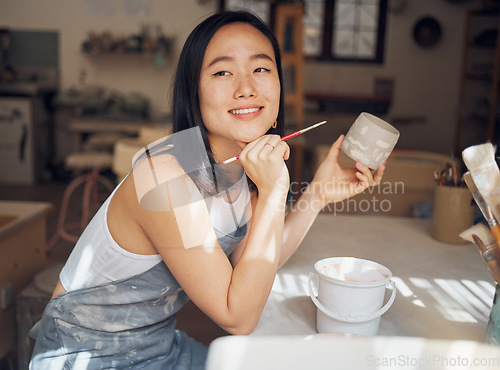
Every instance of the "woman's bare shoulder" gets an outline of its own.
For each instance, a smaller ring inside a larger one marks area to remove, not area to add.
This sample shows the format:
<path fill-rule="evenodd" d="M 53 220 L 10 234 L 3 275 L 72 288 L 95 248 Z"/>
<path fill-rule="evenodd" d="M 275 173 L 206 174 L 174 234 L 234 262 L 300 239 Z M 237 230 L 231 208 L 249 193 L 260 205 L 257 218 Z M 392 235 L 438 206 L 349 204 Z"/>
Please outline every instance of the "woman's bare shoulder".
<path fill-rule="evenodd" d="M 172 178 L 184 175 L 186 173 L 180 163 L 176 155 L 172 153 L 165 152 L 163 153 L 146 156 L 133 164 L 133 168 L 131 172 L 134 177 L 149 176 L 154 176 L 160 181 L 167 181 Z"/>
<path fill-rule="evenodd" d="M 177 242 L 172 238 L 177 232 L 177 228 L 172 203 L 172 198 L 167 190 L 167 183 L 178 177 L 186 177 L 182 168 L 174 156 L 167 154 L 163 154 L 158 156 L 147 158 L 136 164 L 132 170 L 117 190 L 110 202 L 108 210 L 108 227 L 115 241 L 123 248 L 133 253 L 142 254 L 158 254 L 158 247 L 154 240 L 159 230 L 171 237 L 163 239 L 165 243 L 171 244 Z"/>

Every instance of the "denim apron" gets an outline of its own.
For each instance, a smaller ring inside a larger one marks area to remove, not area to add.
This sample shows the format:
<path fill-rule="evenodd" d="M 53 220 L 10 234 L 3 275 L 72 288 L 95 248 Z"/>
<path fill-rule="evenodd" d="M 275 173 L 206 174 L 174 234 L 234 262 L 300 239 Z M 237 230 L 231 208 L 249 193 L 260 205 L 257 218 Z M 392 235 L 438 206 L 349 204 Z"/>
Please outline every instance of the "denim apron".
<path fill-rule="evenodd" d="M 31 330 L 30 335 L 37 339 L 29 368 L 35 370 L 42 369 L 52 370 L 67 369 L 105 369 L 126 368 L 149 369 L 204 369 L 207 352 L 207 347 L 175 329 L 176 319 L 175 314 L 189 299 L 163 261 L 147 271 L 132 277 L 94 287 L 76 290 L 61 294 L 49 302 L 40 321 Z M 218 236 L 218 240 L 226 255 L 230 254 L 246 234 L 246 223 L 230 235 Z"/>

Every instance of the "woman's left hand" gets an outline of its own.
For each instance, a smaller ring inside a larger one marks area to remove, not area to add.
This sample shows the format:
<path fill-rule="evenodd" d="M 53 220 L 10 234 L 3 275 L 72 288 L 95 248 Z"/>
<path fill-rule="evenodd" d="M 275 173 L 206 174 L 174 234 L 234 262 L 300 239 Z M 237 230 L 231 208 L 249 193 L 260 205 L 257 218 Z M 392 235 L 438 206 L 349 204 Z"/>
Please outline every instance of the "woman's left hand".
<path fill-rule="evenodd" d="M 338 162 L 338 158 L 344 137 L 342 134 L 332 146 L 326 158 L 319 167 L 310 186 L 319 198 L 324 207 L 329 203 L 341 201 L 360 193 L 369 187 L 380 184 L 385 169 L 385 165 L 380 166 L 373 175 L 371 171 L 367 166 L 359 162 L 356 162 L 356 168 L 342 168 Z"/>

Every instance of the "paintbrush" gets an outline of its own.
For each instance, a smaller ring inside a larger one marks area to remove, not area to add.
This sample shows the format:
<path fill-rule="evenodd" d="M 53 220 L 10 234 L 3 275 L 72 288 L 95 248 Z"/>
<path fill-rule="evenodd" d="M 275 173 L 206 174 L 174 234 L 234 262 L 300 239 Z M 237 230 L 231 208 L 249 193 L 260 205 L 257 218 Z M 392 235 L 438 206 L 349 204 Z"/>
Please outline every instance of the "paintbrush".
<path fill-rule="evenodd" d="M 500 226 L 497 220 L 493 214 L 490 208 L 486 203 L 484 199 L 477 188 L 470 172 L 466 172 L 463 176 L 463 179 L 471 192 L 474 199 L 480 210 L 487 222 L 493 235 L 497 245 L 500 249 Z"/>
<path fill-rule="evenodd" d="M 463 158 L 466 165 L 469 170 L 477 189 L 497 220 L 500 220 L 500 210 L 498 206 L 500 201 L 500 171 L 495 160 L 495 147 L 490 143 L 484 143 L 486 144 L 477 145 L 466 148 L 462 153 Z"/>
<path fill-rule="evenodd" d="M 475 225 L 461 233 L 460 237 L 474 243 L 478 248 L 483 259 L 489 271 L 497 283 L 500 283 L 500 251 L 496 243 L 493 235 L 486 225 L 480 223 Z"/>
<path fill-rule="evenodd" d="M 327 121 L 322 121 L 306 128 L 292 133 L 284 136 L 280 140 L 285 141 L 292 138 L 302 134 L 319 126 L 323 125 Z M 239 155 L 234 157 L 233 157 L 226 160 L 221 163 L 226 164 L 227 164 L 239 159 Z"/>

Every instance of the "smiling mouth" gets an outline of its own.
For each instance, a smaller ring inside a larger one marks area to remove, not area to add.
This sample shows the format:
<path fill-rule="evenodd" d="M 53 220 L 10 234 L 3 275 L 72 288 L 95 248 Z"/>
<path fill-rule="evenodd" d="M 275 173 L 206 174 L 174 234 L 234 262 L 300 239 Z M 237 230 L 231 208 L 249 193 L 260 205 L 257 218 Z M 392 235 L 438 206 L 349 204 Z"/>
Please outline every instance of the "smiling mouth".
<path fill-rule="evenodd" d="M 230 110 L 229 112 L 232 114 L 237 115 L 239 115 L 253 113 L 258 111 L 262 109 L 262 107 L 257 108 L 241 109 Z"/>

